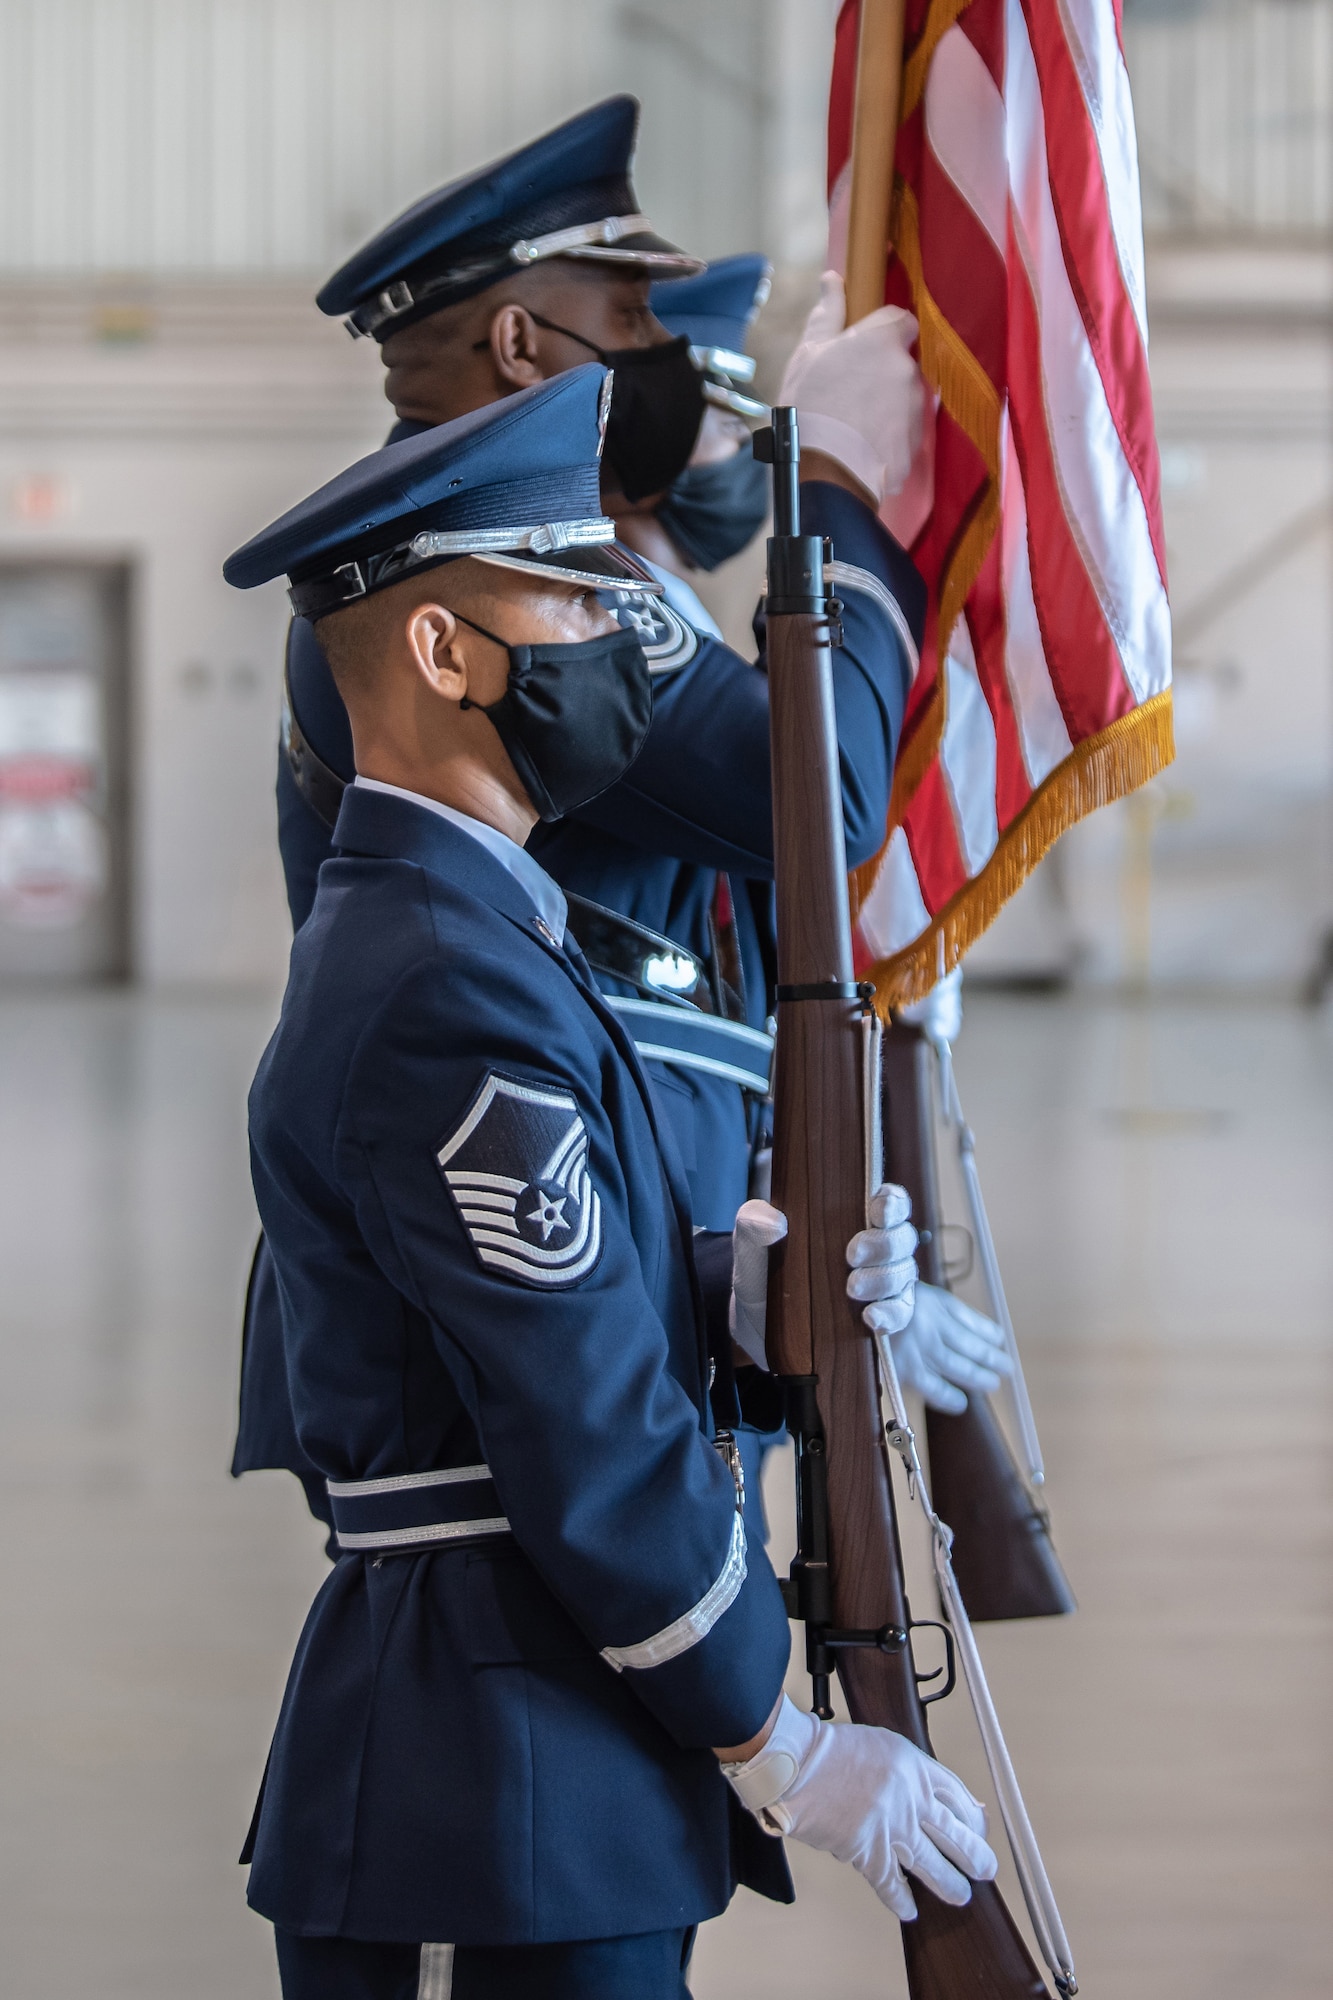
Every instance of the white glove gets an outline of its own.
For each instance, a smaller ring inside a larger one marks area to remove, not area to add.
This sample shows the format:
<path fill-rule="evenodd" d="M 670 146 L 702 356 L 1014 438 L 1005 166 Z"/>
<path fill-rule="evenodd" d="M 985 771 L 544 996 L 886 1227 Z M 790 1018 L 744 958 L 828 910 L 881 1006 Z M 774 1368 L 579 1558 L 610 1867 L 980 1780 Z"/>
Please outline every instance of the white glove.
<path fill-rule="evenodd" d="M 1001 1327 L 945 1290 L 920 1281 L 916 1284 L 912 1320 L 891 1338 L 891 1347 L 900 1382 L 920 1392 L 929 1407 L 949 1414 L 959 1414 L 968 1407 L 964 1389 L 989 1394 L 999 1388 L 1001 1378 L 1012 1375 L 1012 1362 Z M 866 1319 L 876 1308 L 867 1308 Z"/>
<path fill-rule="evenodd" d="M 904 1190 L 885 1184 L 870 1203 L 871 1226 L 854 1236 L 845 1253 L 852 1270 L 847 1282 L 848 1296 L 866 1304 L 863 1316 L 871 1327 L 897 1334 L 908 1325 L 912 1315 L 912 1290 L 916 1280 L 915 1249 L 917 1238 L 910 1221 L 910 1201 Z M 728 1326 L 733 1340 L 759 1366 L 766 1369 L 765 1336 L 769 1250 L 787 1235 L 787 1218 L 769 1202 L 750 1199 L 740 1207 L 733 1230 L 733 1274 Z"/>
<path fill-rule="evenodd" d="M 918 1233 L 910 1223 L 911 1205 L 906 1190 L 892 1184 L 883 1184 L 868 1205 L 871 1226 L 857 1233 L 848 1245 L 846 1255 L 851 1271 L 846 1288 L 849 1297 L 863 1304 L 863 1320 L 873 1330 L 899 1335 L 912 1319 L 917 1275 L 914 1254 Z"/>
<path fill-rule="evenodd" d="M 939 980 L 923 999 L 894 1009 L 896 1016 L 909 1023 L 921 1027 L 932 1042 L 952 1044 L 960 1034 L 962 1022 L 962 969 L 960 965 Z"/>
<path fill-rule="evenodd" d="M 986 1841 L 986 1811 L 953 1773 L 895 1732 L 875 1726 L 830 1722 L 801 1711 L 785 1696 L 766 1746 L 745 1763 L 722 1766 L 738 1797 L 770 1832 L 788 1835 L 854 1866 L 901 1922 L 915 1918 L 917 1906 L 904 1871 L 914 1873 L 945 1903 L 958 1906 L 970 1901 L 972 1880 L 994 1880 L 998 1860 Z"/>
<path fill-rule="evenodd" d="M 733 1341 L 761 1368 L 767 1369 L 765 1337 L 769 1250 L 787 1235 L 787 1218 L 769 1202 L 751 1198 L 738 1211 L 733 1230 L 733 1275 L 728 1324 Z"/>
<path fill-rule="evenodd" d="M 904 485 L 921 440 L 924 396 L 920 372 L 909 351 L 918 330 L 916 318 L 898 307 L 882 306 L 846 330 L 844 281 L 836 271 L 823 273 L 820 297 L 808 318 L 801 341 L 786 366 L 777 402 L 796 406 L 801 444 L 831 455 L 871 492 L 876 505 Z"/>

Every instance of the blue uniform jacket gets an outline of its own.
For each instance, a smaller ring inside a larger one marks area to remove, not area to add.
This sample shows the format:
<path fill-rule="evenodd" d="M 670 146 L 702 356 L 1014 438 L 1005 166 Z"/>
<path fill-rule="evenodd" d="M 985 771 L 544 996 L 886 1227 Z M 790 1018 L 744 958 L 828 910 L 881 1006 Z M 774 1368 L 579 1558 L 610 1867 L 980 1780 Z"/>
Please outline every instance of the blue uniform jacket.
<path fill-rule="evenodd" d="M 563 888 L 623 914 L 709 958 L 712 950 L 709 926 L 720 871 L 731 877 L 749 1023 L 761 1027 L 771 1008 L 773 842 L 767 675 L 707 633 L 690 633 L 684 664 L 655 672 L 653 724 L 635 765 L 620 783 L 567 819 L 536 828 L 527 846 Z M 844 645 L 832 656 L 848 864 L 855 866 L 878 851 L 887 821 L 895 753 L 923 615 L 924 588 L 911 562 L 864 504 L 831 483 L 802 485 L 803 526 L 834 541 L 836 588 L 843 603 Z M 728 1231 L 747 1192 L 750 1134 L 744 1097 L 737 1085 L 689 1069 L 654 1063 L 649 1066 L 663 1112 L 671 1121 L 690 1185 L 694 1221 L 701 1228 Z M 349 782 L 354 770 L 348 721 L 312 627 L 297 620 L 289 642 L 288 679 L 301 728 L 324 762 Z M 298 792 L 282 756 L 278 776 L 279 835 L 293 924 L 299 929 L 312 905 L 319 866 L 329 853 L 329 832 Z M 633 989 L 604 981 L 607 991 L 629 996 Z"/>
<path fill-rule="evenodd" d="M 561 886 L 643 923 L 708 959 L 712 950 L 709 925 L 720 870 L 730 875 L 750 1024 L 761 1026 L 771 1006 L 773 849 L 767 678 L 763 671 L 708 634 L 690 631 L 676 649 L 683 662 L 655 673 L 653 721 L 643 751 L 625 779 L 569 819 L 534 829 L 528 848 Z M 863 504 L 835 485 L 811 481 L 802 485 L 803 525 L 834 541 L 834 584 L 843 602 L 844 644 L 832 657 L 848 859 L 854 865 L 875 852 L 886 824 L 898 735 L 924 612 L 924 587 L 910 560 Z M 647 1066 L 661 1116 L 669 1123 L 689 1184 L 693 1221 L 699 1228 L 729 1232 L 747 1189 L 752 1124 L 746 1098 L 734 1082 L 652 1061 Z M 281 1466 L 301 1475 L 314 1511 L 325 1518 L 322 1496 L 295 1442 L 283 1387 L 276 1294 L 262 1243 L 247 1304 L 238 1429 L 232 1471 Z M 325 763 L 350 783 L 354 768 L 349 721 L 312 626 L 298 619 L 290 629 L 287 670 L 292 702 L 304 734 Z M 313 905 L 319 871 L 331 852 L 330 832 L 297 789 L 285 756 L 280 754 L 277 788 L 280 845 L 293 924 L 299 932 Z M 629 997 L 631 988 L 605 980 L 606 992 Z M 401 424 L 392 439 L 423 427 Z"/>
<path fill-rule="evenodd" d="M 297 936 L 280 1023 L 260 1065 L 249 1101 L 254 1182 L 282 1307 L 286 1375 L 300 1448 L 319 1473 L 341 1482 L 485 1463 L 514 1536 L 509 1545 L 382 1556 L 343 1553 L 312 1607 L 288 1681 L 254 1832 L 250 1902 L 297 1934 L 510 1944 L 634 1933 L 698 1922 L 724 1909 L 738 1878 L 785 1891 L 781 1853 L 735 1805 L 708 1746 L 745 1741 L 766 1719 L 780 1688 L 790 1645 L 782 1599 L 762 1548 L 745 1546 L 730 1473 L 710 1442 L 707 1369 L 687 1196 L 632 1046 L 573 954 L 543 940 L 524 891 L 468 834 L 406 800 L 349 789 L 309 920 Z M 517 1185 L 509 1236 L 485 1223 Z M 541 1164 L 556 1117 L 565 1167 Z M 495 1124 L 495 1091 L 520 1105 Z"/>

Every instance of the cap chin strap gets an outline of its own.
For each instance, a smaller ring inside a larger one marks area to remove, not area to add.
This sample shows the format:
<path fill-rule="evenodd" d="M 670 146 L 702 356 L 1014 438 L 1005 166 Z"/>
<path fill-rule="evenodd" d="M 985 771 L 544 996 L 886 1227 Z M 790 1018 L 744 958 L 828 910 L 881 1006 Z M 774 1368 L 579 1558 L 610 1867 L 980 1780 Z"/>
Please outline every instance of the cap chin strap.
<path fill-rule="evenodd" d="M 586 547 L 603 547 L 615 541 L 615 524 L 605 516 L 570 521 L 488 529 L 479 528 L 453 531 L 429 530 L 376 555 L 340 564 L 322 575 L 291 584 L 288 594 L 295 615 L 315 619 L 368 594 L 370 590 L 411 574 L 417 568 L 467 555 L 512 554 L 528 551 L 538 557 Z"/>
<path fill-rule="evenodd" d="M 510 266 L 525 268 L 552 257 L 569 256 L 639 265 L 655 271 L 672 271 L 684 276 L 702 271 L 704 262 L 679 251 L 616 248 L 628 236 L 654 233 L 650 219 L 639 213 L 604 218 L 525 239 L 485 257 L 451 267 L 447 272 L 410 284 L 404 280 L 395 281 L 345 319 L 345 328 L 353 338 L 379 334 L 394 320 L 440 294 L 491 275 L 499 279 Z"/>

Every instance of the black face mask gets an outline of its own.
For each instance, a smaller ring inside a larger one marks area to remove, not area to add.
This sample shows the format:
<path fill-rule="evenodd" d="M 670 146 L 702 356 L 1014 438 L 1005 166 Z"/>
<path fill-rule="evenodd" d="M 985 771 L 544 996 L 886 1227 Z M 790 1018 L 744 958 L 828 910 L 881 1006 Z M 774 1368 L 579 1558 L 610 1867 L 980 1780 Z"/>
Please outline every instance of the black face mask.
<path fill-rule="evenodd" d="M 496 702 L 483 706 L 463 697 L 462 708 L 479 707 L 495 727 L 535 809 L 545 822 L 559 819 L 608 789 L 631 767 L 642 746 L 652 717 L 652 682 L 642 648 L 635 634 L 620 629 L 586 642 L 514 645 L 456 613 L 459 620 L 506 649 L 511 667 L 506 691 Z"/>
<path fill-rule="evenodd" d="M 557 332 L 589 349 L 615 376 L 603 454 L 627 500 L 636 501 L 667 490 L 687 465 L 699 433 L 704 410 L 703 379 L 689 357 L 689 342 L 685 336 L 652 346 L 610 351 L 601 349 L 581 335 L 531 312 L 530 317 L 546 330 Z"/>
<path fill-rule="evenodd" d="M 771 481 L 768 468 L 756 462 L 749 442 L 726 460 L 686 467 L 656 510 L 658 519 L 679 550 L 699 569 L 710 572 L 745 548 L 759 531 L 769 512 Z"/>

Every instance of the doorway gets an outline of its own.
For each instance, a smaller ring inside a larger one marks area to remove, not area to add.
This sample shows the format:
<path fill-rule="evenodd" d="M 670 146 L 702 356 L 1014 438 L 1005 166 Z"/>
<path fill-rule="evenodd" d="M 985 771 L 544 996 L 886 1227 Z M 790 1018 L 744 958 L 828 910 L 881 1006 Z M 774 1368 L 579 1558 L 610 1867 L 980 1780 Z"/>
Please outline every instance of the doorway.
<path fill-rule="evenodd" d="M 127 573 L 122 566 L 54 563 L 0 563 L 0 982 L 91 982 L 123 978 L 128 974 Z"/>

